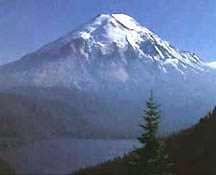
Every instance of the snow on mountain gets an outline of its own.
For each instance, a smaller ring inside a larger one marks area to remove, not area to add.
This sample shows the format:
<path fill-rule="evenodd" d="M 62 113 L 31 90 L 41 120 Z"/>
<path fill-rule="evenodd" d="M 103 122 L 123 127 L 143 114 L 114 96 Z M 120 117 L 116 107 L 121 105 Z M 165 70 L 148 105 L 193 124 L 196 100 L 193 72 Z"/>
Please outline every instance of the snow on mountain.
<path fill-rule="evenodd" d="M 202 69 L 201 67 L 202 63 L 196 55 L 181 51 L 170 46 L 168 42 L 162 40 L 156 35 L 152 32 L 146 28 L 142 26 L 132 18 L 126 15 L 122 14 L 116 14 L 108 15 L 104 14 L 98 16 L 88 23 L 83 26 L 79 29 L 74 31 L 54 42 L 47 45 L 39 50 L 39 53 L 46 53 L 58 48 L 62 48 L 62 46 L 66 44 L 70 44 L 71 49 L 82 57 L 86 59 L 94 59 L 95 56 L 101 56 L 97 54 L 106 55 L 111 54 L 117 50 L 120 54 L 120 58 L 123 62 L 128 60 L 124 60 L 126 51 L 130 49 L 136 54 L 136 58 L 143 59 L 147 59 L 153 61 L 158 61 L 161 65 L 165 65 L 170 64 L 171 66 L 184 67 L 184 65 L 198 69 Z"/>
<path fill-rule="evenodd" d="M 51 89 L 56 87 L 66 89 L 70 89 L 73 98 L 67 99 L 68 95 L 62 97 L 63 92 L 60 90 L 58 99 L 65 101 L 76 108 L 81 113 L 85 112 L 86 120 L 94 125 L 98 125 L 102 128 L 106 128 L 105 133 L 111 130 L 126 135 L 134 135 L 139 121 L 140 112 L 143 108 L 143 102 L 152 88 L 156 94 L 158 101 L 163 105 L 163 115 L 167 117 L 163 119 L 162 124 L 166 130 L 182 128 L 196 122 L 211 106 L 216 104 L 215 90 L 215 74 L 212 74 L 208 67 L 201 61 L 197 55 L 175 48 L 148 29 L 140 24 L 133 18 L 123 14 L 101 14 L 91 20 L 77 29 L 54 41 L 44 46 L 38 50 L 23 57 L 17 61 L 0 67 L 0 76 L 1 88 L 20 87 L 32 87 L 40 89 L 37 95 L 41 93 L 41 88 L 52 88 L 41 95 L 50 98 L 54 98 L 58 95 Z M 83 99 L 88 99 L 88 103 L 83 106 Z M 97 104 L 93 108 L 93 104 Z"/>
<path fill-rule="evenodd" d="M 90 87 L 94 88 L 103 85 L 107 87 L 117 83 L 127 83 L 132 81 L 135 83 L 144 82 L 148 80 L 152 82 L 156 82 L 159 74 L 161 79 L 182 78 L 187 77 L 187 74 L 196 74 L 205 71 L 205 67 L 202 61 L 194 54 L 182 51 L 171 46 L 168 42 L 164 41 L 148 29 L 142 26 L 133 18 L 123 14 L 101 14 L 94 18 L 84 25 L 53 42 L 46 45 L 35 52 L 25 56 L 18 61 L 0 68 L 0 71 L 6 72 L 19 84 L 29 84 L 46 87 L 58 86 L 82 88 Z"/>
<path fill-rule="evenodd" d="M 208 62 L 204 64 L 208 66 L 211 68 L 216 69 L 216 61 L 212 61 L 214 62 Z"/>

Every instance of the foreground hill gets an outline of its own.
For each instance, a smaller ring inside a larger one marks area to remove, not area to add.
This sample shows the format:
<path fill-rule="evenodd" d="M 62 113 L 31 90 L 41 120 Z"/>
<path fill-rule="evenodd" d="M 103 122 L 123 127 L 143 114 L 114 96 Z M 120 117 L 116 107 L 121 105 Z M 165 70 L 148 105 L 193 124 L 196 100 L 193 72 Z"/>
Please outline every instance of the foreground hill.
<path fill-rule="evenodd" d="M 177 173 L 180 175 L 201 175 L 205 174 L 208 175 L 212 175 L 216 174 L 216 169 L 215 165 L 216 159 L 216 149 L 215 151 L 216 143 L 216 134 L 215 136 L 216 128 L 216 107 L 213 111 L 201 119 L 199 123 L 188 129 L 184 130 L 178 134 L 170 137 L 168 140 L 170 144 L 170 153 L 172 157 L 176 164 Z"/>
<path fill-rule="evenodd" d="M 216 159 L 216 149 L 215 151 L 216 143 L 216 108 L 213 111 L 200 120 L 200 122 L 192 127 L 184 130 L 167 138 L 166 139 L 168 143 L 169 153 L 172 160 L 175 164 L 176 171 L 176 175 L 216 175 L 216 169 L 215 165 Z M 101 165 L 83 170 L 73 174 L 78 175 L 130 175 L 129 172 L 128 161 L 131 159 L 129 154 L 123 158 L 119 158 L 113 161 L 108 162 Z"/>

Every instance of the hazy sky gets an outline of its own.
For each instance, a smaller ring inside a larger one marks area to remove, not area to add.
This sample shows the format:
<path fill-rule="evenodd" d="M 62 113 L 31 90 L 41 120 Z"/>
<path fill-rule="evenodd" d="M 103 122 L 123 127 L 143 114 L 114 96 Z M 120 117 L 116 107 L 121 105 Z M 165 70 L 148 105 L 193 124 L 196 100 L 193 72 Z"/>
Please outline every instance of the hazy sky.
<path fill-rule="evenodd" d="M 37 49 L 50 41 L 54 40 L 84 23 L 98 14 L 103 13 L 125 13 L 133 17 L 139 22 L 153 31 L 161 37 L 171 43 L 172 45 L 181 49 L 196 53 L 204 60 L 209 60 L 216 59 L 216 0 L 0 0 L 0 59 L 18 59 L 23 55 Z"/>

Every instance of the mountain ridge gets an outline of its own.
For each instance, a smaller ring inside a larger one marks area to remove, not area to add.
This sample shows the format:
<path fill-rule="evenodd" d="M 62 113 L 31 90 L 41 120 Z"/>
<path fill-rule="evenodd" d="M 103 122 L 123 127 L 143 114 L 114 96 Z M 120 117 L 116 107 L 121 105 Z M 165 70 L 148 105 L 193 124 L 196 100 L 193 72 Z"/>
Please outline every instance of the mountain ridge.
<path fill-rule="evenodd" d="M 101 80 L 107 82 L 106 86 L 110 86 L 110 82 L 125 83 L 134 78 L 134 74 L 141 74 L 145 77 L 152 73 L 152 69 L 156 70 L 157 74 L 162 74 L 162 76 L 167 77 L 166 74 L 174 74 L 179 77 L 184 77 L 184 74 L 195 74 L 206 70 L 202 61 L 196 55 L 176 49 L 160 38 L 148 29 L 142 26 L 133 18 L 123 14 L 101 14 L 79 28 L 74 30 L 53 42 L 47 44 L 36 51 L 25 56 L 16 62 L 0 67 L 0 72 L 9 74 L 9 76 L 15 79 L 17 84 L 18 78 L 21 84 L 31 84 L 35 86 L 44 86 L 48 87 L 57 86 L 75 87 L 80 89 L 84 88 L 82 84 L 84 83 L 88 84 L 92 87 L 101 84 Z M 141 81 L 146 81 L 145 78 Z"/>
<path fill-rule="evenodd" d="M 140 111 L 142 111 L 142 105 L 151 89 L 156 93 L 159 103 L 163 105 L 163 117 L 161 129 L 166 132 L 177 130 L 195 123 L 199 118 L 204 113 L 216 103 L 214 95 L 215 74 L 195 55 L 175 48 L 168 43 L 134 21 L 131 17 L 127 17 L 120 15 L 115 16 L 128 25 L 126 28 L 110 15 L 102 15 L 91 20 L 79 28 L 48 44 L 38 50 L 23 57 L 19 61 L 9 64 L 0 67 L 0 75 L 1 89 L 8 89 L 25 95 L 26 91 L 25 87 L 29 87 L 30 97 L 34 92 L 34 88 L 37 89 L 38 95 L 48 99 L 53 98 L 67 103 L 76 108 L 91 124 L 100 126 L 105 134 L 114 131 L 116 135 L 126 135 L 135 137 L 138 132 L 136 127 L 139 122 Z M 69 89 L 71 95 L 65 93 L 66 89 Z M 54 91 L 55 87 L 59 87 L 59 92 Z M 17 87 L 24 90 L 19 91 L 13 87 Z M 46 90 L 40 93 L 44 87 Z M 186 115 L 185 109 L 189 109 Z M 76 98 L 72 98 L 75 93 Z"/>

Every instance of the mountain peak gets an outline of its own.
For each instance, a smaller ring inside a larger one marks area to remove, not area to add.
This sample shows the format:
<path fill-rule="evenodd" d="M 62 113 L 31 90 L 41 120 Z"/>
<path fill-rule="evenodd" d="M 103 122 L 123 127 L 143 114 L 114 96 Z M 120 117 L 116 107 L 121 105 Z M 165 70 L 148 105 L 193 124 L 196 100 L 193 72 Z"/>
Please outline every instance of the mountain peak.
<path fill-rule="evenodd" d="M 144 28 L 133 18 L 127 15 L 123 14 L 112 14 L 112 17 L 119 22 L 127 27 L 129 28 L 127 29 L 134 30 L 139 30 Z"/>
<path fill-rule="evenodd" d="M 88 42 L 88 46 L 106 46 L 107 48 L 111 48 L 111 44 L 115 43 L 118 47 L 122 48 L 126 48 L 128 46 L 133 47 L 135 50 L 138 46 L 138 43 L 142 42 L 142 41 L 150 39 L 154 36 L 158 41 L 158 37 L 151 32 L 151 31 L 146 28 L 142 26 L 133 18 L 125 14 L 99 14 L 94 18 L 77 29 L 62 37 L 55 42 L 49 44 L 42 48 L 39 52 L 45 52 L 53 48 L 56 49 L 56 46 L 62 47 L 62 44 L 69 43 L 74 40 L 78 39 L 82 39 Z"/>
<path fill-rule="evenodd" d="M 111 22 L 112 23 L 116 23 L 116 22 L 122 26 L 123 27 L 124 27 L 129 30 L 134 30 L 141 31 L 145 28 L 139 24 L 134 18 L 125 14 L 115 13 L 117 14 L 113 13 L 115 14 L 100 14 L 95 17 L 92 23 L 92 20 L 91 22 L 92 24 L 96 23 L 100 23 L 106 21 L 106 25 L 107 24 Z"/>
<path fill-rule="evenodd" d="M 131 17 L 124 14 L 100 14 L 82 26 L 57 40 L 43 47 L 34 54 L 34 57 L 38 57 L 44 60 L 44 58 L 58 61 L 58 58 L 70 59 L 76 62 L 75 60 L 79 60 L 83 64 L 90 63 L 95 64 L 96 59 L 101 65 L 108 64 L 104 62 L 110 61 L 110 65 L 121 65 L 128 66 L 130 61 L 133 60 L 136 62 L 152 64 L 156 64 L 158 69 L 164 73 L 171 72 L 174 70 L 182 75 L 191 71 L 195 72 L 203 70 L 203 63 L 197 56 L 177 49 L 169 45 L 169 43 L 163 40 L 148 29 L 144 27 Z M 122 69 L 116 74 L 121 75 L 125 78 L 127 75 L 126 71 Z"/>

